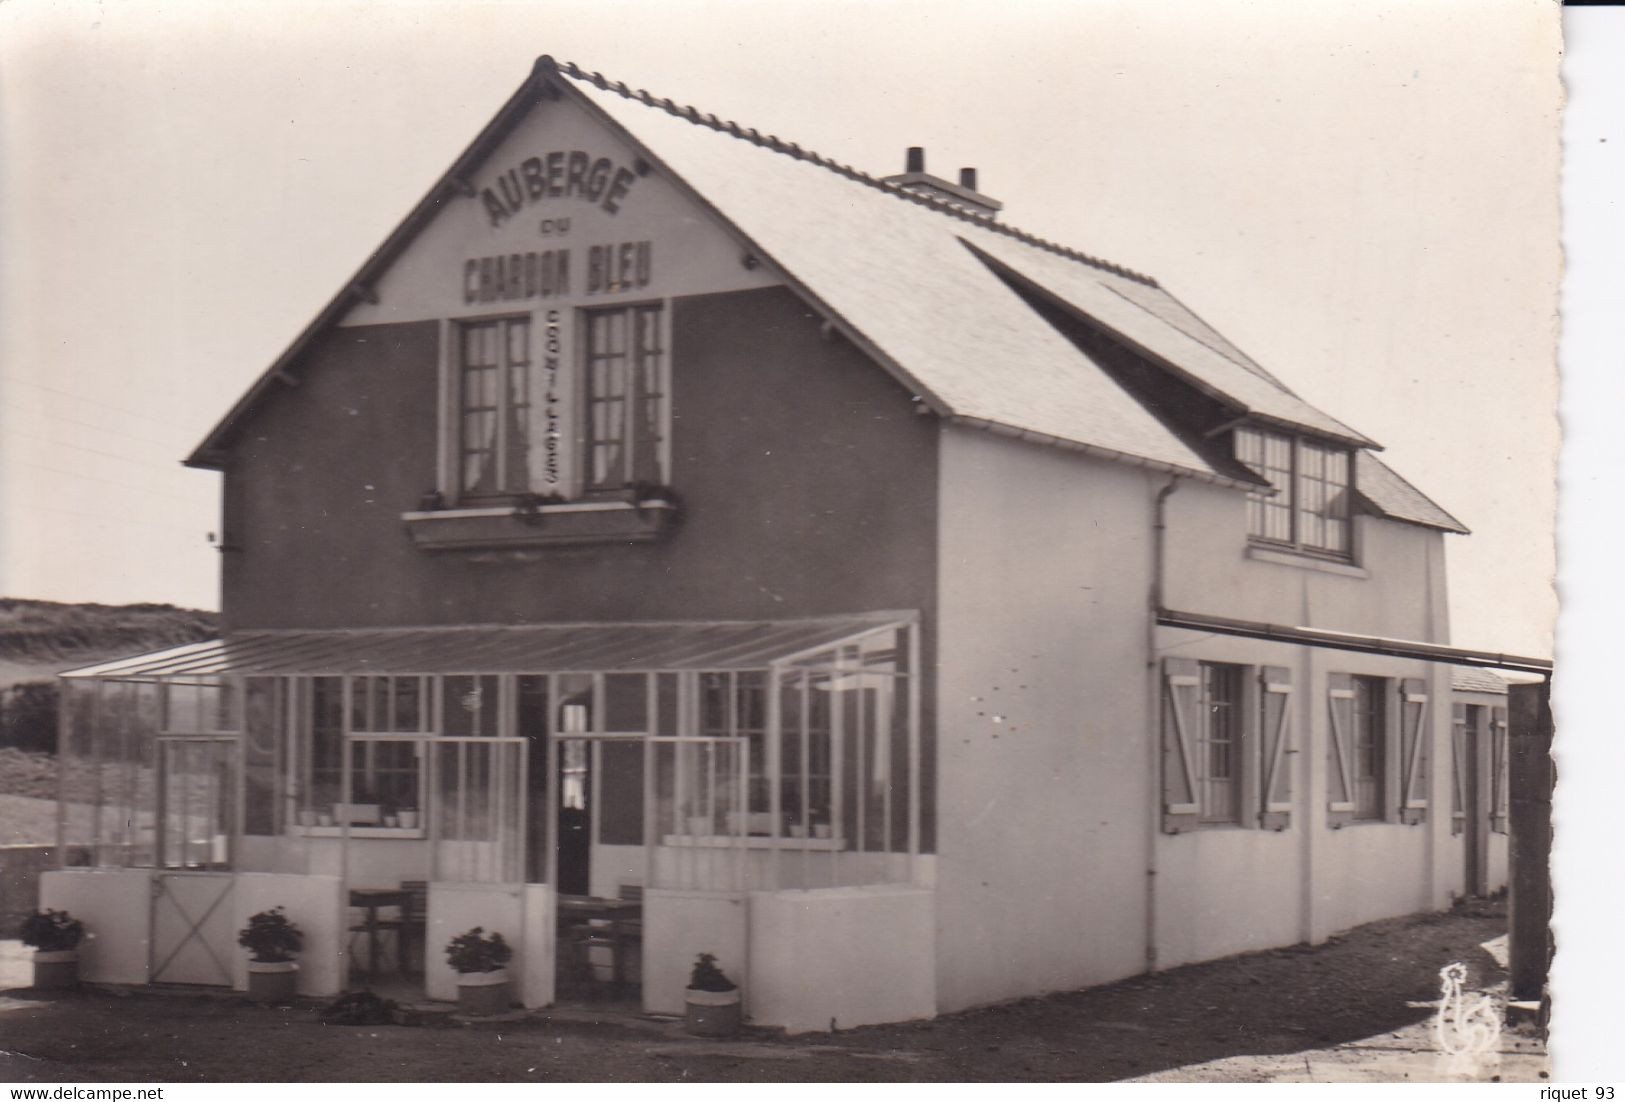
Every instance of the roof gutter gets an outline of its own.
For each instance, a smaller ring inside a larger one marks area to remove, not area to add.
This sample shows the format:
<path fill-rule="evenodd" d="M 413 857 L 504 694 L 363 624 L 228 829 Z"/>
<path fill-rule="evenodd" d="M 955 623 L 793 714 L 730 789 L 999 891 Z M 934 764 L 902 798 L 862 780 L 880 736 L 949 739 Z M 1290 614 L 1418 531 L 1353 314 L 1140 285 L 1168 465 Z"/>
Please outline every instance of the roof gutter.
<path fill-rule="evenodd" d="M 1254 491 L 1259 488 L 1255 483 L 1227 476 L 1205 468 L 1186 467 L 1057 436 L 1016 427 L 985 418 L 954 414 L 944 417 L 947 421 L 1013 438 L 1080 452 L 1115 462 L 1124 463 L 1160 472 L 1189 478 L 1217 485 Z"/>
<path fill-rule="evenodd" d="M 1551 660 L 1376 636 L 1367 636 L 1302 627 L 1287 626 L 1160 608 L 1156 610 L 1157 625 L 1323 648 L 1477 667 L 1499 669 L 1550 677 L 1554 669 Z"/>

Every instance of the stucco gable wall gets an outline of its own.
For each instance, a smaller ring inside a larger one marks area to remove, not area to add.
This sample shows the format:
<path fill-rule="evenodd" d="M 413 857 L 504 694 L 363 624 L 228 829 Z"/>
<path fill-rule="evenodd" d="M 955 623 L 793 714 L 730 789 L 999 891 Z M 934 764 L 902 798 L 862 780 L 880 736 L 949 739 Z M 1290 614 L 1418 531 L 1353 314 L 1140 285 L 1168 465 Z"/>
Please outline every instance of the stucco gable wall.
<path fill-rule="evenodd" d="M 940 1009 L 947 1011 L 1011 997 L 1109 982 L 1143 967 L 1144 881 L 1149 763 L 1146 751 L 1145 605 L 1149 575 L 1150 504 L 1155 482 L 1142 470 L 969 429 L 949 428 L 943 436 L 940 531 L 938 747 L 940 756 L 937 960 Z"/>
<path fill-rule="evenodd" d="M 1443 532 L 1368 515 L 1355 519 L 1355 555 L 1351 564 L 1256 550 L 1248 544 L 1242 493 L 1186 480 L 1168 500 L 1165 607 L 1222 616 L 1428 642 L 1449 643 L 1449 632 Z"/>

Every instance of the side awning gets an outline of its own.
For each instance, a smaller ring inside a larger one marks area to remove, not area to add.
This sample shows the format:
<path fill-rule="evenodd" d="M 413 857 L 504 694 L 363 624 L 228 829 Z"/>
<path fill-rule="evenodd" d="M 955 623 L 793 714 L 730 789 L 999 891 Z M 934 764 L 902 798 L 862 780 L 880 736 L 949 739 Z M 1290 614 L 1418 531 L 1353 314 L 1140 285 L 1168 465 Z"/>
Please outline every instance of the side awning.
<path fill-rule="evenodd" d="M 914 613 L 890 611 L 796 620 L 502 625 L 368 629 L 248 631 L 63 672 L 67 679 L 135 680 L 226 675 L 462 674 L 761 669 L 915 622 Z"/>

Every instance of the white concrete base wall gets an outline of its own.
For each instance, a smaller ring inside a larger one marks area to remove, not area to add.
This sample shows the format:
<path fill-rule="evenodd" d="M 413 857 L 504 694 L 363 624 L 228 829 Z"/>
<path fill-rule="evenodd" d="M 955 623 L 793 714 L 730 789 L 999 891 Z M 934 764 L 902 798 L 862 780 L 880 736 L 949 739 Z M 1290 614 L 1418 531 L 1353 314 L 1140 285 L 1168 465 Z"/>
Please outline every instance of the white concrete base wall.
<path fill-rule="evenodd" d="M 766 839 L 752 839 L 738 844 L 656 846 L 654 882 L 672 885 L 748 886 L 759 890 L 812 889 L 919 882 L 923 874 L 918 866 L 928 859 L 916 856 L 911 875 L 911 858 L 906 852 L 852 851 L 830 848 L 813 848 L 797 839 L 784 838 L 776 851 Z M 593 875 L 593 894 L 615 896 L 618 880 L 606 875 L 601 883 L 596 868 Z M 639 849 L 637 869 L 640 876 L 645 866 Z M 636 878 L 621 876 L 620 881 Z"/>
<path fill-rule="evenodd" d="M 1427 856 L 1428 824 L 1409 826 L 1393 823 L 1355 823 L 1336 830 L 1324 830 L 1318 843 L 1312 905 L 1313 927 L 1309 940 L 1317 945 L 1331 935 L 1367 922 L 1448 906 L 1448 890 L 1441 901 L 1431 900 Z"/>
<path fill-rule="evenodd" d="M 521 1000 L 528 1009 L 550 1005 L 555 999 L 555 983 L 556 895 L 548 884 L 526 884 L 523 889 L 523 944 L 519 949 L 523 964 L 514 973 L 519 979 Z"/>
<path fill-rule="evenodd" d="M 747 969 L 747 901 L 743 894 L 649 888 L 644 892 L 643 1005 L 648 1012 L 675 1014 L 684 1012 L 684 993 L 697 954 L 707 952 L 716 955 L 718 966 L 745 991 L 745 1013 L 752 1014 L 752 989 Z"/>
<path fill-rule="evenodd" d="M 85 924 L 86 935 L 80 946 L 80 978 L 92 982 L 122 984 L 145 984 L 148 980 L 152 898 L 148 869 L 71 869 L 45 872 L 40 879 L 41 908 L 65 910 Z"/>
<path fill-rule="evenodd" d="M 499 932 L 515 951 L 508 968 L 520 988 L 518 996 L 524 998 L 523 982 L 527 974 L 526 929 L 524 910 L 525 885 L 452 882 L 431 882 L 429 889 L 425 959 L 426 991 L 429 998 L 449 1001 L 457 998 L 456 974 L 448 965 L 444 949 L 452 938 L 478 926 L 487 934 Z"/>
<path fill-rule="evenodd" d="M 1301 940 L 1302 847 L 1297 833 L 1221 827 L 1158 837 L 1157 965 L 1162 968 L 1296 943 Z"/>
<path fill-rule="evenodd" d="M 935 906 L 932 891 L 902 886 L 840 888 L 751 894 L 749 927 L 750 981 L 747 995 L 750 1018 L 755 1025 L 776 1026 L 797 1033 L 934 1017 L 936 1009 Z"/>
<path fill-rule="evenodd" d="M 344 890 L 339 878 L 270 873 L 238 873 L 230 900 L 233 931 L 245 928 L 250 915 L 279 906 L 302 933 L 304 945 L 297 958 L 299 964 L 298 987 L 300 995 L 326 997 L 337 995 L 345 988 L 348 937 Z M 239 949 L 233 961 L 233 988 L 246 990 L 248 951 Z"/>

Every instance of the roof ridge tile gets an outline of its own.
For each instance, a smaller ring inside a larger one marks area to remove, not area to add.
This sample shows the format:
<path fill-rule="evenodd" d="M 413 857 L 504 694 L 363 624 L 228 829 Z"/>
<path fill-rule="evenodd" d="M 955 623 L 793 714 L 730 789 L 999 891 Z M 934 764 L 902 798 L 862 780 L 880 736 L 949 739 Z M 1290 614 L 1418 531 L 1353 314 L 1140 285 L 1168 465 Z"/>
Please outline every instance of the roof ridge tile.
<path fill-rule="evenodd" d="M 1161 286 L 1153 277 L 1118 264 L 1048 240 L 1030 232 L 911 189 L 906 189 L 847 165 L 842 164 L 772 135 L 763 136 L 754 128 L 743 128 L 733 120 L 724 121 L 714 114 L 702 115 L 694 105 L 679 106 L 670 98 L 657 99 L 643 88 L 633 93 L 624 82 L 609 83 L 600 71 L 588 74 L 574 62 L 565 62 L 560 69 L 564 74 L 648 106 L 662 108 L 669 114 L 768 149 L 807 161 L 874 188 L 1022 242 L 1034 247 L 1151 287 Z"/>

